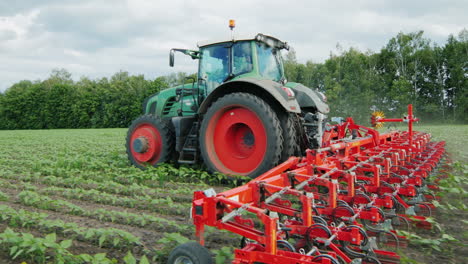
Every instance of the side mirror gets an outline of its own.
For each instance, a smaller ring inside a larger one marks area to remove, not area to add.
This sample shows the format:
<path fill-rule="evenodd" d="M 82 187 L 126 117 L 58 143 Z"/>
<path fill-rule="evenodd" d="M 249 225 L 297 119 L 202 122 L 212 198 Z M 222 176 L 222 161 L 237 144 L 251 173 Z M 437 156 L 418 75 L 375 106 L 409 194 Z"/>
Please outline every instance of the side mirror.
<path fill-rule="evenodd" d="M 173 67 L 174 65 L 174 55 L 175 51 L 182 52 L 183 54 L 191 56 L 192 59 L 198 59 L 199 57 L 199 53 L 198 51 L 194 51 L 185 49 L 172 49 L 170 50 L 169 63 L 170 67 Z"/>
<path fill-rule="evenodd" d="M 169 66 L 172 67 L 174 66 L 174 50 L 172 49 L 170 50 L 169 61 Z"/>

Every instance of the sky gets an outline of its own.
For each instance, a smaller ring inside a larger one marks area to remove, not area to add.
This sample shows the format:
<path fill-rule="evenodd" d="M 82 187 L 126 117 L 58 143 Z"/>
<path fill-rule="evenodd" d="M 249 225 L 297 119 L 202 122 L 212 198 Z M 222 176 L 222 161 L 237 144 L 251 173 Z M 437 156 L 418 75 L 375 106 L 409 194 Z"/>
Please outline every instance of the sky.
<path fill-rule="evenodd" d="M 92 79 L 110 76 L 119 71 L 127 71 L 131 74 L 142 74 L 148 79 L 176 72 L 196 72 L 197 63 L 181 53 L 176 55 L 176 64 L 174 68 L 168 67 L 168 56 L 170 48 L 182 48 L 197 49 L 196 42 L 212 39 L 228 39 L 231 33 L 228 27 L 229 19 L 236 19 L 235 35 L 254 35 L 258 33 L 270 34 L 287 42 L 295 49 L 298 62 L 322 62 L 329 57 L 331 52 L 337 52 L 337 42 L 344 49 L 354 47 L 362 51 L 379 51 L 389 40 L 400 32 L 407 33 L 424 30 L 424 36 L 443 46 L 450 34 L 456 35 L 464 28 L 468 28 L 468 0 L 343 0 L 324 1 L 312 0 L 290 0 L 286 1 L 266 0 L 195 0 L 178 1 L 145 0 L 0 0 L 0 92 L 21 80 L 45 80 L 53 70 L 64 68 L 70 72 L 76 81 L 83 75 Z"/>

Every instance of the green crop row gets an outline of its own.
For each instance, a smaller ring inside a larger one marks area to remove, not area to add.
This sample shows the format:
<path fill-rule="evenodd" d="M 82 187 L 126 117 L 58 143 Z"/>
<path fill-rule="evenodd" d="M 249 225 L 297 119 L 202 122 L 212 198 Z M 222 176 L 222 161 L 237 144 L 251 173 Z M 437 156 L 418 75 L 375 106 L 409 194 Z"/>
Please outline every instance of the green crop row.
<path fill-rule="evenodd" d="M 35 156 L 42 157 L 34 159 L 29 154 L 27 158 L 20 155 L 13 157 L 0 156 L 0 164 L 15 174 L 28 172 L 33 173 L 37 173 L 43 176 L 48 176 L 52 175 L 62 177 L 67 177 L 98 172 L 103 175 L 108 179 L 114 179 L 123 184 L 135 182 L 153 187 L 163 184 L 168 181 L 184 182 L 184 185 L 194 185 L 207 186 L 203 183 L 219 183 L 227 177 L 220 174 L 215 176 L 203 171 L 188 167 L 175 168 L 171 165 L 165 164 L 156 168 L 149 168 L 144 171 L 131 167 L 126 156 L 115 152 L 110 152 L 106 149 L 99 152 L 95 152 L 87 153 L 90 149 L 76 149 L 72 154 L 71 145 L 69 150 L 49 148 L 45 146 L 41 146 L 42 151 Z"/>
<path fill-rule="evenodd" d="M 98 190 L 106 193 L 124 195 L 133 197 L 148 196 L 155 198 L 167 197 L 167 195 L 174 195 L 174 201 L 189 202 L 192 200 L 193 187 L 183 186 L 170 188 L 170 186 L 153 188 L 135 183 L 125 185 L 114 181 L 107 180 L 99 181 L 81 176 L 66 178 L 54 176 L 42 176 L 36 173 L 36 174 L 16 176 L 14 175 L 0 175 L 4 178 L 10 179 L 18 181 L 38 183 L 53 186 L 69 188 L 81 188 L 87 190 Z M 164 185 L 170 185 L 168 182 Z"/>
<path fill-rule="evenodd" d="M 103 247 L 126 248 L 131 249 L 136 246 L 142 246 L 139 240 L 139 238 L 125 231 L 113 228 L 86 228 L 78 226 L 75 222 L 65 222 L 61 220 L 53 220 L 47 219 L 47 214 L 33 212 L 22 210 L 17 210 L 5 205 L 0 205 L 0 210 L 2 213 L 0 220 L 13 227 L 17 226 L 26 227 L 34 227 L 45 232 L 53 232 L 73 236 L 79 240 L 93 243 Z"/>
<path fill-rule="evenodd" d="M 163 198 L 153 199 L 155 198 L 147 197 L 131 198 L 123 196 L 118 196 L 94 190 L 72 189 L 57 187 L 49 187 L 41 190 L 41 193 L 49 195 L 57 195 L 65 197 L 69 199 L 76 199 L 86 201 L 90 201 L 102 204 L 126 207 L 129 208 L 136 208 L 166 214 L 184 216 L 188 216 L 191 203 L 175 203 L 170 196 Z"/>
<path fill-rule="evenodd" d="M 107 258 L 105 253 L 99 253 L 94 255 L 84 254 L 75 255 L 68 250 L 74 242 L 71 240 L 62 240 L 61 242 L 57 242 L 57 238 L 55 233 L 48 234 L 44 238 L 36 237 L 29 233 L 18 233 L 8 228 L 2 233 L 0 233 L 0 249 L 9 249 L 9 256 L 14 260 L 16 259 L 29 261 L 32 263 L 43 264 L 47 263 L 52 264 L 82 264 L 86 263 L 93 264 L 114 264 L 119 262 L 115 259 L 111 259 Z M 129 252 L 123 259 L 124 264 L 137 264 L 135 257 Z M 144 256 L 140 259 L 139 264 L 149 264 L 148 257 Z"/>
<path fill-rule="evenodd" d="M 185 234 L 189 234 L 193 233 L 193 225 L 182 225 L 174 221 L 159 217 L 142 213 L 138 214 L 128 212 L 112 211 L 103 209 L 91 210 L 86 210 L 81 207 L 67 201 L 52 199 L 46 196 L 42 196 L 38 193 L 27 191 L 23 191 L 18 195 L 20 203 L 42 209 L 56 211 L 69 214 L 83 216 L 100 220 L 101 221 L 109 221 L 122 224 L 139 226 L 143 227 L 147 226 L 168 232 L 180 232 Z"/>
<path fill-rule="evenodd" d="M 5 201 L 9 200 L 9 195 L 6 194 L 1 191 L 0 192 L 0 201 Z"/>
<path fill-rule="evenodd" d="M 148 226 L 151 227 L 155 227 L 158 229 L 163 229 L 167 232 L 179 232 L 188 235 L 193 233 L 194 229 L 193 225 L 182 225 L 174 221 L 146 214 L 138 214 L 127 212 L 114 211 L 110 211 L 102 209 L 98 209 L 98 210 L 85 213 L 92 217 L 97 217 L 100 221 L 104 220 L 123 224 L 136 225 L 142 227 Z"/>
<path fill-rule="evenodd" d="M 66 212 L 72 214 L 78 215 L 82 215 L 84 211 L 82 208 L 70 202 L 62 200 L 55 200 L 50 198 L 46 196 L 43 196 L 38 193 L 31 191 L 23 191 L 18 194 L 19 202 L 25 205 L 29 206 L 33 206 L 40 209 L 56 211 L 61 212 Z"/>
<path fill-rule="evenodd" d="M 232 179 L 222 174 L 210 174 L 205 171 L 183 166 L 176 168 L 168 164 L 164 164 L 155 168 L 149 168 L 143 171 L 130 166 L 126 156 L 116 151 L 112 152 L 107 149 L 96 148 L 96 151 L 89 151 L 89 148 L 77 148 L 75 151 L 71 150 L 77 146 L 72 144 L 68 149 L 56 149 L 52 147 L 40 145 L 42 151 L 35 156 L 41 157 L 36 159 L 28 154 L 27 158 L 18 153 L 18 157 L 0 156 L 0 164 L 14 175 L 29 173 L 33 174 L 36 173 L 42 176 L 55 176 L 67 178 L 82 175 L 90 175 L 92 179 L 100 178 L 104 181 L 112 180 L 125 185 L 129 184 L 136 183 L 150 187 L 161 187 L 167 182 L 176 181 L 178 186 L 196 186 L 200 189 L 206 188 L 207 184 L 219 184 Z M 238 179 L 234 179 L 234 186 L 238 180 L 249 180 L 242 177 Z"/>
<path fill-rule="evenodd" d="M 24 182 L 17 179 L 17 177 L 12 177 L 12 178 L 15 183 L 13 183 L 9 181 L 4 180 L 0 180 L 0 187 L 3 187 L 4 189 L 23 190 L 28 190 L 35 191 L 38 189 L 37 186 L 34 185 L 29 182 Z"/>

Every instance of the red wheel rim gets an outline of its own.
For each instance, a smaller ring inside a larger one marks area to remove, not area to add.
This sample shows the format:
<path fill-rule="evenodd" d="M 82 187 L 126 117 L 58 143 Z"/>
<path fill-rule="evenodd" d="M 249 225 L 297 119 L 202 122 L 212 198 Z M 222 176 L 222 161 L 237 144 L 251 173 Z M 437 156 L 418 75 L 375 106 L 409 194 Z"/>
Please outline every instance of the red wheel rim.
<path fill-rule="evenodd" d="M 219 172 L 230 174 L 234 174 L 247 175 L 259 167 L 263 160 L 267 149 L 267 135 L 261 119 L 251 110 L 241 106 L 231 106 L 219 110 L 209 121 L 205 136 L 207 151 L 208 156 Z"/>
<path fill-rule="evenodd" d="M 162 143 L 161 136 L 159 132 L 153 125 L 144 123 L 137 127 L 133 132 L 130 142 L 130 147 L 133 158 L 134 157 L 135 161 L 139 163 L 143 163 L 147 162 L 151 164 L 155 164 L 158 160 L 160 156 L 161 152 Z M 134 141 L 140 138 L 146 139 L 147 147 L 145 151 L 141 153 L 136 151 L 134 148 Z"/>

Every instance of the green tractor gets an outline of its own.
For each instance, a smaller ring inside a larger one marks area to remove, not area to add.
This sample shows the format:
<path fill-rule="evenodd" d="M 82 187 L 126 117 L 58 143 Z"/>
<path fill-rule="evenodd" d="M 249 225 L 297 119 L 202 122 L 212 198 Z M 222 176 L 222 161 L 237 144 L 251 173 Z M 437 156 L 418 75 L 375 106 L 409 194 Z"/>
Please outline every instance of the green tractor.
<path fill-rule="evenodd" d="M 262 34 L 247 38 L 232 39 L 198 44 L 199 50 L 171 49 L 169 62 L 170 66 L 174 66 L 174 52 L 180 52 L 199 62 L 197 79 L 190 83 L 164 90 L 146 99 L 143 105 L 144 115 L 134 120 L 128 131 L 126 146 L 129 159 L 135 167 L 155 166 L 160 163 L 174 161 L 183 164 L 194 164 L 203 162 L 211 173 L 216 171 L 230 175 L 258 176 L 291 156 L 303 154 L 306 148 L 316 148 L 321 145 L 324 119 L 329 111 L 325 96 L 321 93 L 298 83 L 287 82 L 284 73 L 281 53 L 282 49 L 289 49 L 288 44 L 276 38 Z"/>

